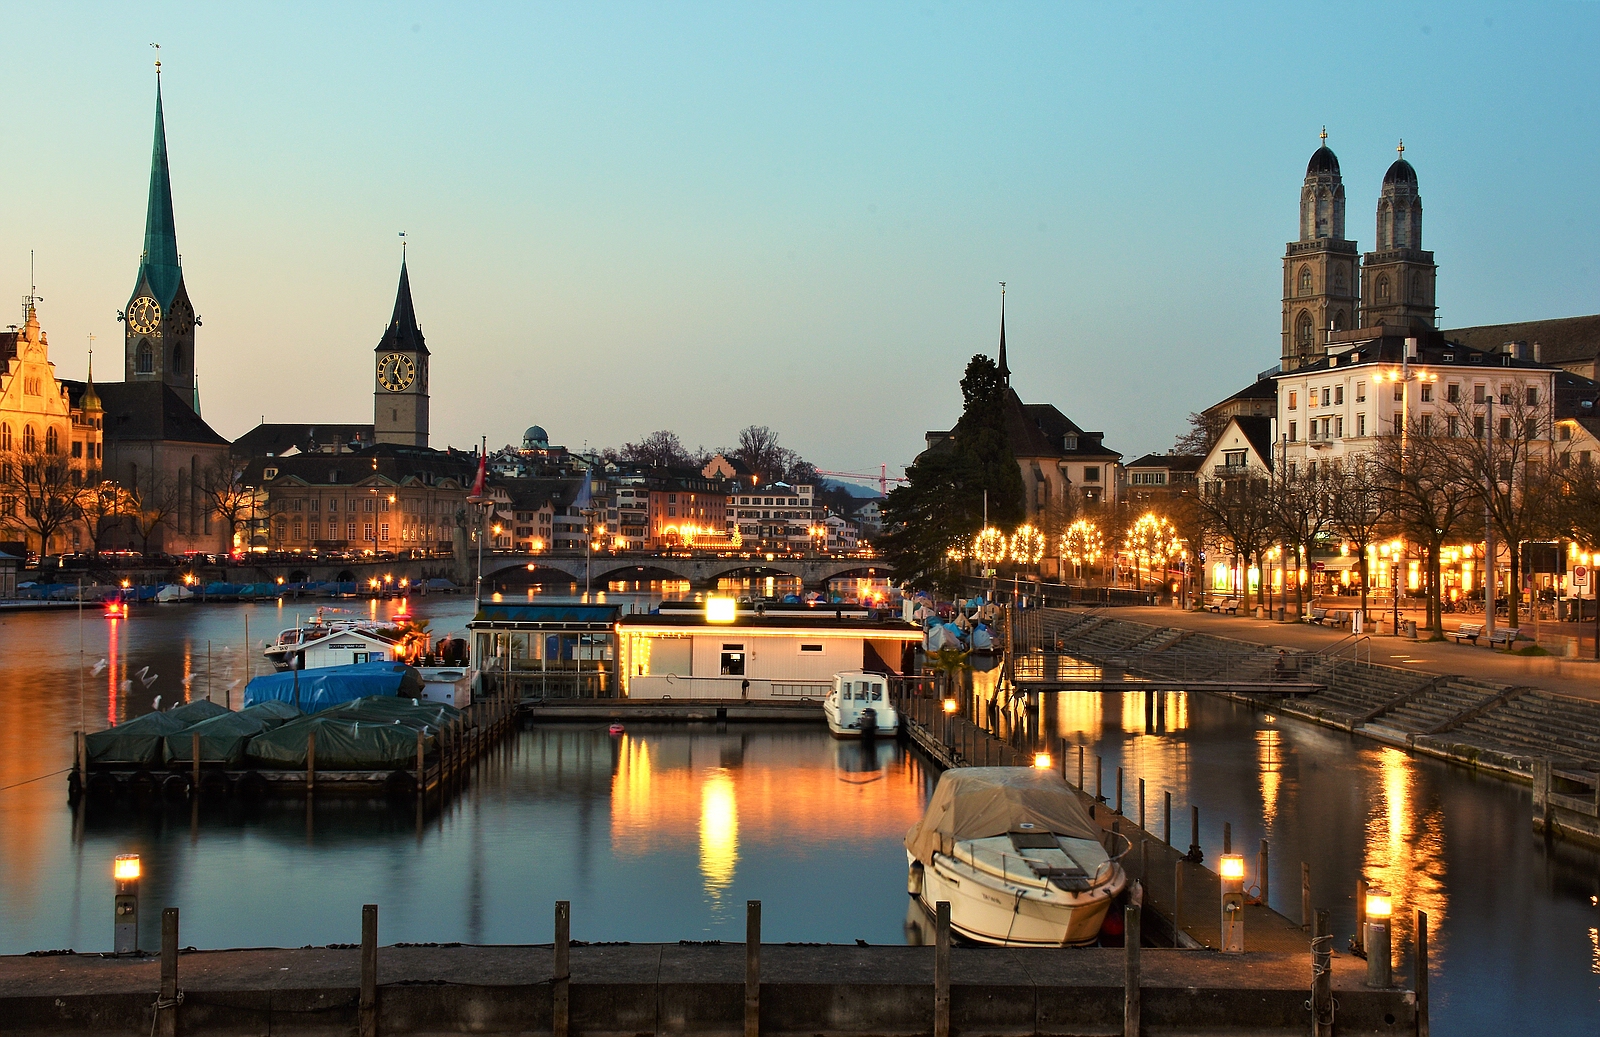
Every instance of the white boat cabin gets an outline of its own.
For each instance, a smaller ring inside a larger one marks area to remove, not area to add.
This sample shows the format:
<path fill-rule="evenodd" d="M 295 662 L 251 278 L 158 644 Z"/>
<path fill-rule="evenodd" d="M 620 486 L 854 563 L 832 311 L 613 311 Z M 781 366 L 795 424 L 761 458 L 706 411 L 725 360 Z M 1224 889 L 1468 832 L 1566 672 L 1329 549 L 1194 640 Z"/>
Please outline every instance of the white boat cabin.
<path fill-rule="evenodd" d="M 330 633 L 283 652 L 281 664 L 276 658 L 274 662 L 281 669 L 304 669 L 365 663 L 402 660 L 402 653 L 398 644 L 366 631 L 347 629 Z"/>
<path fill-rule="evenodd" d="M 846 671 L 835 674 L 832 687 L 824 702 L 824 712 L 831 731 L 837 736 L 848 737 L 858 736 L 869 732 L 891 734 L 897 728 L 897 715 L 890 699 L 886 676 L 866 671 Z"/>

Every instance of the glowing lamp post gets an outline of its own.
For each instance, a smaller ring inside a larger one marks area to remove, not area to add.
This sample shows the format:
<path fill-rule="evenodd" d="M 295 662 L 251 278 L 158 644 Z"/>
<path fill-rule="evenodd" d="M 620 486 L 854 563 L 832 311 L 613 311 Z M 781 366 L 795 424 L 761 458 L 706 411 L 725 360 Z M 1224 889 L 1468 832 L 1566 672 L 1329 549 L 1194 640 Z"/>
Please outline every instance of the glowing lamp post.
<path fill-rule="evenodd" d="M 1367 986 L 1377 988 L 1388 988 L 1392 986 L 1391 942 L 1390 926 L 1392 911 L 1392 901 L 1388 892 L 1378 889 L 1368 889 L 1365 900 L 1366 918 L 1363 937 L 1367 958 Z"/>
<path fill-rule="evenodd" d="M 115 857 L 113 872 L 116 885 L 114 904 L 114 953 L 119 956 L 136 954 L 138 950 L 138 922 L 139 882 L 141 874 L 141 860 L 139 854 L 120 854 Z"/>
<path fill-rule="evenodd" d="M 1046 752 L 1039 752 L 1034 754 L 1032 766 L 1036 769 L 1045 770 L 1049 770 L 1053 769 L 1053 761 L 1051 755 Z"/>
<path fill-rule="evenodd" d="M 1243 856 L 1236 854 L 1224 854 L 1218 859 L 1221 881 L 1221 950 L 1225 953 L 1242 953 L 1244 949 L 1244 919 L 1243 915 L 1244 899 L 1243 889 L 1245 870 Z"/>

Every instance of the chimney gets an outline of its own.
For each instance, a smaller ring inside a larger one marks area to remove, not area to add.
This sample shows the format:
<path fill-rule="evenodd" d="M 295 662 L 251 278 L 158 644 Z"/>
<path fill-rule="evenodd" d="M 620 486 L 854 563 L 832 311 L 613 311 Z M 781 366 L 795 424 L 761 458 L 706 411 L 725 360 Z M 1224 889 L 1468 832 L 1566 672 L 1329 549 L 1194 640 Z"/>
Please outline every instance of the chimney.
<path fill-rule="evenodd" d="M 1537 363 L 1542 363 L 1542 344 L 1536 341 L 1532 345 L 1532 359 Z"/>

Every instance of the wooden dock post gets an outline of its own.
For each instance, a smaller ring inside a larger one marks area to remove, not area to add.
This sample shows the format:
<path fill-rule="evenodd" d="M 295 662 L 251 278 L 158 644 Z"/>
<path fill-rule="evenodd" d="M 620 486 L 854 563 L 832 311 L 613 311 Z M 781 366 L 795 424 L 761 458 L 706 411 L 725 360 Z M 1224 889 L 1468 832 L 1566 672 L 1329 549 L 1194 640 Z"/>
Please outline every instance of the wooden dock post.
<path fill-rule="evenodd" d="M 552 986 L 552 1023 L 553 1037 L 568 1037 L 570 1021 L 570 901 L 557 901 L 555 907 L 554 962 Z"/>
<path fill-rule="evenodd" d="M 1199 824 L 1199 811 L 1197 805 L 1191 805 L 1191 842 L 1188 854 L 1190 860 L 1199 863 L 1203 858 L 1203 852 L 1198 842 Z"/>
<path fill-rule="evenodd" d="M 359 1037 L 378 1037 L 377 972 L 378 906 L 374 904 L 363 905 L 360 970 L 359 1019 Z"/>
<path fill-rule="evenodd" d="M 1367 917 L 1366 912 L 1366 903 L 1368 884 L 1364 877 L 1358 879 L 1356 893 L 1356 924 L 1354 937 L 1352 941 L 1352 951 L 1365 958 L 1365 946 L 1364 942 Z"/>
<path fill-rule="evenodd" d="M 1140 1037 L 1140 1011 L 1141 1007 L 1140 980 L 1140 956 L 1141 922 L 1143 890 L 1141 884 L 1135 883 L 1125 910 L 1124 934 L 1125 952 L 1124 1013 L 1123 1030 L 1124 1037 Z"/>
<path fill-rule="evenodd" d="M 1077 786 L 1079 791 L 1082 792 L 1084 788 L 1085 772 L 1084 768 L 1085 754 L 1085 747 L 1081 744 L 1077 746 L 1078 752 L 1078 777 Z"/>
<path fill-rule="evenodd" d="M 1269 845 L 1266 839 L 1261 840 L 1258 862 L 1260 897 L 1260 901 L 1263 906 L 1268 906 L 1269 888 Z"/>
<path fill-rule="evenodd" d="M 1416 941 L 1414 989 L 1416 1000 L 1416 1037 L 1429 1037 L 1430 1024 L 1429 1019 L 1428 931 L 1429 919 L 1426 911 L 1418 910 L 1416 917 Z"/>
<path fill-rule="evenodd" d="M 1315 915 L 1315 927 L 1312 945 L 1312 993 L 1311 1004 L 1314 1037 L 1334 1037 L 1334 1009 L 1331 980 L 1331 957 L 1332 939 L 1328 910 L 1318 910 Z"/>
<path fill-rule="evenodd" d="M 1312 923 L 1311 894 L 1311 875 L 1309 862 L 1302 862 L 1302 928 L 1309 930 Z"/>
<path fill-rule="evenodd" d="M 1146 781 L 1142 776 L 1139 780 L 1139 826 L 1141 830 L 1146 830 Z"/>
<path fill-rule="evenodd" d="M 744 1037 L 760 1037 L 760 959 L 761 937 L 761 900 L 749 900 L 747 904 L 746 967 L 744 1007 Z"/>
<path fill-rule="evenodd" d="M 1173 845 L 1172 838 L 1172 796 L 1170 790 L 1164 793 L 1164 833 L 1165 841 L 1169 846 Z"/>
<path fill-rule="evenodd" d="M 933 1037 L 950 1037 L 950 902 L 938 901 L 936 907 L 935 977 Z"/>
<path fill-rule="evenodd" d="M 1174 880 L 1174 896 L 1172 914 L 1172 921 L 1174 933 L 1173 942 L 1173 948 L 1181 947 L 1182 921 L 1182 908 L 1183 904 L 1185 860 L 1181 858 L 1175 863 Z"/>
<path fill-rule="evenodd" d="M 163 908 L 161 919 L 161 942 L 160 983 L 159 996 L 155 1006 L 155 1032 L 163 1037 L 174 1037 L 177 1033 L 177 1013 L 182 1001 L 177 989 L 179 933 L 179 908 Z"/>
<path fill-rule="evenodd" d="M 306 789 L 308 794 L 314 790 L 315 760 L 315 729 L 307 731 Z"/>
<path fill-rule="evenodd" d="M 1122 767 L 1117 767 L 1117 797 L 1115 813 L 1119 816 L 1123 814 L 1124 796 L 1124 771 Z"/>
<path fill-rule="evenodd" d="M 1103 794 L 1103 758 L 1098 754 L 1095 755 L 1096 767 L 1096 776 L 1095 803 L 1102 803 L 1106 802 L 1106 798 Z"/>

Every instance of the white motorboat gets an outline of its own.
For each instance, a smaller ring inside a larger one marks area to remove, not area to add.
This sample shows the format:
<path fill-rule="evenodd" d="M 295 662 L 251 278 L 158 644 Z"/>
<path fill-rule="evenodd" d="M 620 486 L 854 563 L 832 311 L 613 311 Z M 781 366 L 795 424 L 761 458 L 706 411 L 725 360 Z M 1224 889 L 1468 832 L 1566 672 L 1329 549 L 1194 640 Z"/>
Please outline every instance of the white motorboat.
<path fill-rule="evenodd" d="M 951 903 L 951 930 L 972 941 L 1003 946 L 1070 946 L 1095 942 L 1112 902 L 1128 883 L 1120 859 L 1128 850 L 1128 839 L 1101 832 L 1064 779 L 1051 770 L 1030 768 L 953 768 L 942 775 L 922 819 L 907 832 L 908 890 L 932 914 L 940 900 Z M 1121 840 L 1121 848 L 1109 853 L 1103 839 Z"/>
<path fill-rule="evenodd" d="M 894 734 L 898 725 L 898 716 L 887 692 L 887 679 L 881 674 L 858 671 L 847 671 L 834 674 L 832 687 L 824 702 L 824 713 L 831 733 L 837 738 L 855 738 Z"/>
<path fill-rule="evenodd" d="M 336 665 L 393 658 L 393 642 L 378 635 L 378 631 L 389 629 L 393 625 L 371 620 L 333 615 L 340 610 L 318 608 L 314 618 L 303 624 L 280 631 L 274 641 L 265 647 L 263 654 L 279 672 L 297 667 Z M 334 646 L 327 640 L 332 634 L 354 633 L 362 635 L 360 644 Z M 347 657 L 308 659 L 307 652 L 320 657 L 323 653 L 320 649 L 338 647 Z M 355 653 L 363 653 L 359 659 Z"/>

